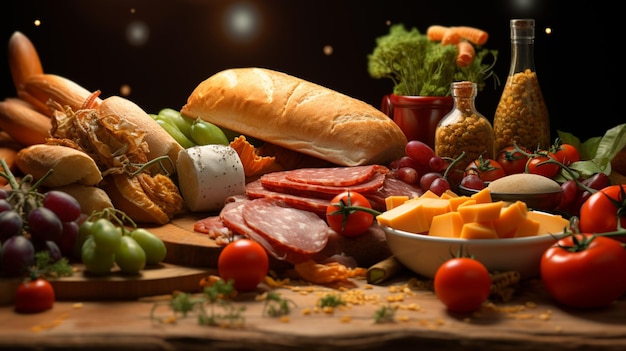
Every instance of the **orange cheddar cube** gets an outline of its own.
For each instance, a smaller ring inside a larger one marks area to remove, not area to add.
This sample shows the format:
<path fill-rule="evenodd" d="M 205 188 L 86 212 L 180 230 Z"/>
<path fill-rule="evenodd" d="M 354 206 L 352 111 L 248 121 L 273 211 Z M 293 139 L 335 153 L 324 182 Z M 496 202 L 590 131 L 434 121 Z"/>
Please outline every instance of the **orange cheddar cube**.
<path fill-rule="evenodd" d="M 452 190 L 448 189 L 440 196 L 440 198 L 445 199 L 449 199 L 458 197 L 459 195 L 453 192 Z"/>
<path fill-rule="evenodd" d="M 496 231 L 491 223 L 470 222 L 468 223 L 464 223 L 460 234 L 460 238 L 469 239 L 497 239 L 498 237 Z"/>
<path fill-rule="evenodd" d="M 376 217 L 376 219 L 380 225 L 384 225 L 396 229 L 416 233 L 422 233 L 428 231 L 430 224 L 430 220 L 427 221 L 423 213 L 422 208 L 424 201 L 420 198 L 415 199 L 411 199 L 396 207 L 382 213 Z"/>
<path fill-rule="evenodd" d="M 503 201 L 498 201 L 496 202 L 478 203 L 471 205 L 467 205 L 459 206 L 457 210 L 461 215 L 465 223 L 472 222 L 489 222 L 497 220 L 500 216 L 500 213 L 503 206 Z"/>
<path fill-rule="evenodd" d="M 420 199 L 425 198 L 433 198 L 438 199 L 441 197 L 439 196 L 430 190 L 427 190 L 419 197 Z"/>
<path fill-rule="evenodd" d="M 541 225 L 541 223 L 535 220 L 527 218 L 525 220 L 518 224 L 513 237 L 525 237 L 534 236 L 538 235 Z"/>
<path fill-rule="evenodd" d="M 457 238 L 461 235 L 461 231 L 464 224 L 461 215 L 457 212 L 450 212 L 434 216 L 432 220 L 429 232 L 429 235 L 433 236 L 444 237 L 450 237 Z"/>
<path fill-rule="evenodd" d="M 472 199 L 476 200 L 476 203 L 487 203 L 492 202 L 492 200 L 489 188 L 485 187 L 476 193 L 472 194 L 471 197 Z"/>
<path fill-rule="evenodd" d="M 409 200 L 408 196 L 399 195 L 395 195 L 393 196 L 389 196 L 385 198 L 386 211 L 387 210 L 389 210 L 398 206 Z"/>
<path fill-rule="evenodd" d="M 523 221 L 526 219 L 528 210 L 525 202 L 517 201 L 510 205 L 502 208 L 500 212 L 499 218 L 493 221 L 494 227 L 497 233 L 500 238 L 505 238 L 514 236 L 516 227 Z"/>
<path fill-rule="evenodd" d="M 466 202 L 471 200 L 471 203 L 477 203 L 472 199 L 468 196 L 459 196 L 452 198 L 448 199 L 448 200 L 450 204 L 450 210 L 453 211 L 457 211 L 458 207 L 462 204 Z"/>

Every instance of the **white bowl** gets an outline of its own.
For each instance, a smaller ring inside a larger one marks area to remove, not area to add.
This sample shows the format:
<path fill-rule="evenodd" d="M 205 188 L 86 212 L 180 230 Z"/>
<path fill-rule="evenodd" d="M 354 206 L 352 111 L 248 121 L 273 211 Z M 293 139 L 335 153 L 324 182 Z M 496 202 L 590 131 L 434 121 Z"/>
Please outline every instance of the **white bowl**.
<path fill-rule="evenodd" d="M 495 239 L 466 239 L 439 237 L 412 233 L 395 229 L 382 225 L 381 226 L 385 233 L 388 246 L 395 257 L 405 266 L 416 273 L 426 278 L 433 278 L 438 268 L 447 260 L 454 256 L 462 249 L 464 254 L 468 254 L 484 264 L 490 272 L 518 271 L 522 279 L 534 277 L 539 274 L 540 259 L 544 252 L 558 240 L 564 234 L 549 235 L 549 234 L 527 237 Z"/>

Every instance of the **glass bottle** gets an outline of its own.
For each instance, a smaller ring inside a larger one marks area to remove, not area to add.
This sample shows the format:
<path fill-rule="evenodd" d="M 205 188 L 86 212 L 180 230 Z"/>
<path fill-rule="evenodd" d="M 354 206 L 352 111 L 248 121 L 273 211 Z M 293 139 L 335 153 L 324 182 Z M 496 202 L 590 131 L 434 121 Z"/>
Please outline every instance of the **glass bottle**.
<path fill-rule="evenodd" d="M 534 63 L 535 20 L 531 19 L 512 19 L 510 23 L 511 47 L 511 64 L 509 74 L 503 89 L 503 93 L 497 106 L 493 122 L 493 128 L 495 136 L 495 150 L 500 150 L 507 146 L 512 145 L 514 141 L 518 145 L 532 151 L 540 148 L 547 149 L 551 144 L 549 115 L 539 84 Z"/>
<path fill-rule="evenodd" d="M 465 151 L 465 156 L 458 164 L 457 169 L 462 171 L 471 162 L 480 157 L 494 159 L 494 136 L 492 126 L 488 119 L 475 109 L 475 100 L 478 91 L 476 83 L 469 81 L 451 83 L 451 94 L 454 103 L 453 108 L 438 124 L 435 134 L 435 151 L 438 156 L 456 159 Z M 458 178 L 460 172 L 451 176 Z"/>

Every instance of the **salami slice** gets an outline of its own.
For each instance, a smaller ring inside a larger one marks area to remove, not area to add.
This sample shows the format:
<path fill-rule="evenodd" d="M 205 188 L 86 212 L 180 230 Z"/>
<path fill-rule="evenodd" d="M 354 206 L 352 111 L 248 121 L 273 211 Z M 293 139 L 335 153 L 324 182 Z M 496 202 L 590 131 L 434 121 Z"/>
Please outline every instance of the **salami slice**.
<path fill-rule="evenodd" d="M 295 209 L 275 200 L 267 198 L 251 200 L 243 206 L 242 213 L 245 223 L 255 231 L 274 244 L 286 247 L 291 251 L 306 254 L 314 254 L 320 251 L 325 247 L 330 233 L 330 229 L 324 220 L 312 212 Z"/>
<path fill-rule="evenodd" d="M 312 198 L 277 192 L 265 189 L 262 185 L 260 180 L 256 180 L 246 184 L 246 195 L 251 198 L 269 198 L 281 201 L 295 208 L 316 213 L 320 217 L 325 218 L 326 209 L 330 204 L 330 200 L 326 199 Z"/>
<path fill-rule="evenodd" d="M 349 186 L 334 186 L 310 184 L 292 181 L 286 178 L 290 171 L 281 171 L 279 172 L 267 173 L 260 177 L 261 183 L 265 189 L 277 192 L 301 196 L 327 199 L 331 199 L 336 195 L 344 191 L 349 190 L 365 194 L 375 192 L 382 187 L 386 176 L 384 173 L 376 173 L 366 182 Z"/>
<path fill-rule="evenodd" d="M 257 232 L 246 224 L 242 213 L 244 208 L 249 201 L 228 202 L 221 211 L 220 215 L 225 225 L 233 231 L 241 235 L 257 242 L 272 256 L 279 260 L 285 261 L 294 264 L 300 263 L 310 259 L 312 255 L 304 254 L 290 250 L 288 246 L 278 244 L 269 240 L 264 236 Z"/>
<path fill-rule="evenodd" d="M 290 171 L 285 174 L 285 178 L 290 181 L 318 185 L 334 186 L 337 187 L 350 186 L 363 183 L 370 179 L 376 173 L 386 173 L 389 171 L 386 167 L 378 165 L 363 165 L 365 166 L 343 167 L 321 168 L 307 168 L 297 169 Z"/>

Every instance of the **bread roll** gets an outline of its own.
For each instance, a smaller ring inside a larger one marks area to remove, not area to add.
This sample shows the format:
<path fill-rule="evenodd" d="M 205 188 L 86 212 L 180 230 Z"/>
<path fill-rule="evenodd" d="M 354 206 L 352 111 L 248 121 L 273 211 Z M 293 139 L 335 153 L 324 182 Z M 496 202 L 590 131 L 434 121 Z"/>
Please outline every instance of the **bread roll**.
<path fill-rule="evenodd" d="M 149 150 L 147 154 L 148 160 L 167 155 L 172 161 L 172 163 L 164 162 L 163 164 L 170 173 L 176 173 L 175 165 L 178 157 L 178 152 L 184 148 L 140 107 L 130 100 L 117 96 L 112 96 L 102 100 L 98 108 L 100 115 L 115 115 L 123 119 L 131 122 L 135 124 L 146 133 L 144 139 L 148 143 Z"/>
<path fill-rule="evenodd" d="M 284 73 L 261 68 L 237 68 L 220 72 L 199 83 L 180 112 L 190 118 L 200 117 L 207 121 L 230 130 L 340 165 L 349 166 L 378 163 L 385 164 L 402 156 L 407 140 L 400 128 L 386 115 L 369 104 L 327 88 Z"/>
<path fill-rule="evenodd" d="M 23 173 L 32 175 L 36 181 L 44 177 L 48 171 L 52 169 L 53 173 L 40 184 L 47 187 L 57 187 L 75 183 L 94 186 L 99 184 L 102 179 L 102 175 L 95 162 L 90 156 L 83 152 L 69 147 L 57 145 L 39 144 L 26 147 L 20 150 L 17 155 L 16 162 L 17 166 Z"/>
<path fill-rule="evenodd" d="M 110 198 L 104 190 L 98 187 L 79 184 L 74 183 L 52 189 L 67 193 L 75 198 L 80 204 L 81 208 L 81 212 L 88 215 L 95 211 L 101 211 L 107 208 L 114 208 Z"/>

